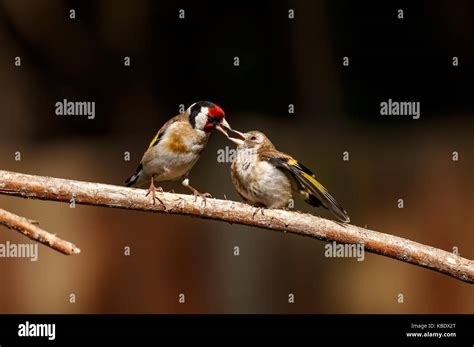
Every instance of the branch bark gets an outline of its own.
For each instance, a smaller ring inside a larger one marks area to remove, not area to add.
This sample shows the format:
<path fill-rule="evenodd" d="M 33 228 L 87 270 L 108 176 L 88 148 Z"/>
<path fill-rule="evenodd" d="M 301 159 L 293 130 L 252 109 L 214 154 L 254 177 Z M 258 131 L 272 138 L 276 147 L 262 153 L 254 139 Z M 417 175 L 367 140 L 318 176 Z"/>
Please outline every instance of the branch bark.
<path fill-rule="evenodd" d="M 67 241 L 63 240 L 52 234 L 42 229 L 32 221 L 12 213 L 0 208 L 0 224 L 17 231 L 33 240 L 41 243 L 51 248 L 67 255 L 79 254 L 80 250 L 77 246 Z"/>
<path fill-rule="evenodd" d="M 162 203 L 152 204 L 151 198 L 145 196 L 145 190 L 104 184 L 30 175 L 0 170 L 0 194 L 13 195 L 26 198 L 67 202 L 73 202 L 77 204 L 93 205 L 134 210 L 186 215 L 252 226 L 277 231 L 290 232 L 326 241 L 350 244 L 362 244 L 367 251 L 385 256 L 430 269 L 469 283 L 474 283 L 474 261 L 463 258 L 455 254 L 392 235 L 386 234 L 352 225 L 344 225 L 309 214 L 291 211 L 267 209 L 257 213 L 257 209 L 247 204 L 231 201 L 208 198 L 205 204 L 199 197 L 196 202 L 194 196 L 169 193 L 157 193 Z"/>

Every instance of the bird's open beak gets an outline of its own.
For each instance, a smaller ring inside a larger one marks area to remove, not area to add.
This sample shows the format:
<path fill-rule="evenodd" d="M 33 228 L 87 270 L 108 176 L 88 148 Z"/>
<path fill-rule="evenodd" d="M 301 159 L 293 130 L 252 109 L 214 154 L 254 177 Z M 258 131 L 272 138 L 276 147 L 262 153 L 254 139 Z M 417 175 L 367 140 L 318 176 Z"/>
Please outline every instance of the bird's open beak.
<path fill-rule="evenodd" d="M 221 123 L 217 125 L 216 126 L 215 128 L 222 133 L 231 141 L 237 145 L 242 145 L 245 140 L 245 138 L 244 134 L 236 130 L 233 130 L 225 119 L 222 119 Z M 232 134 L 236 134 L 236 138 L 230 137 L 229 136 L 228 131 L 234 133 Z"/>
<path fill-rule="evenodd" d="M 246 139 L 244 134 L 236 130 L 232 130 L 233 133 L 237 135 L 237 138 L 232 137 L 228 137 L 228 139 L 238 146 L 242 145 Z"/>
<path fill-rule="evenodd" d="M 225 119 L 222 119 L 221 123 L 220 123 L 215 127 L 218 131 L 222 133 L 228 138 L 229 136 L 227 132 L 228 131 L 233 131 L 229 124 L 228 123 Z"/>

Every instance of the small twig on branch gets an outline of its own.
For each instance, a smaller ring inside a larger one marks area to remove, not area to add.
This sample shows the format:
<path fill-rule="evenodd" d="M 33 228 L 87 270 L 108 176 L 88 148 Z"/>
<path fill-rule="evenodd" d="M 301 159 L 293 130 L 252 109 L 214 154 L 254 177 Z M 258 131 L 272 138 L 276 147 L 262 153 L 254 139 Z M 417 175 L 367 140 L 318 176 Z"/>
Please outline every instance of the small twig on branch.
<path fill-rule="evenodd" d="M 463 258 L 455 254 L 399 237 L 351 225 L 342 225 L 332 221 L 304 213 L 272 209 L 265 210 L 264 214 L 255 214 L 256 209 L 250 205 L 233 201 L 208 198 L 205 205 L 200 198 L 196 202 L 194 196 L 168 193 L 158 193 L 163 204 L 153 204 L 151 199 L 145 197 L 145 190 L 104 184 L 22 174 L 0 170 L 0 194 L 13 195 L 28 198 L 67 202 L 73 201 L 77 204 L 93 205 L 135 210 L 187 215 L 258 227 L 271 230 L 290 232 L 323 240 L 349 244 L 362 244 L 366 251 L 386 256 L 436 271 L 469 283 L 474 283 L 474 261 Z"/>
<path fill-rule="evenodd" d="M 19 232 L 33 240 L 41 243 L 51 248 L 67 255 L 80 254 L 80 249 L 72 243 L 61 239 L 37 226 L 38 223 L 12 213 L 0 208 L 0 224 Z"/>

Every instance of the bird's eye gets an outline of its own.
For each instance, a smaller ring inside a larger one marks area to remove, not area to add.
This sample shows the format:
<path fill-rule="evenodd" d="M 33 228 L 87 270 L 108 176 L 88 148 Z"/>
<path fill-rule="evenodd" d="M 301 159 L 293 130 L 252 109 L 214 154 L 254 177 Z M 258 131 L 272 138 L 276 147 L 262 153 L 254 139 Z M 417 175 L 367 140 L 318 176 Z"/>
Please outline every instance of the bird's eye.
<path fill-rule="evenodd" d="M 252 136 L 250 139 L 250 140 L 255 141 L 257 139 L 256 136 Z"/>

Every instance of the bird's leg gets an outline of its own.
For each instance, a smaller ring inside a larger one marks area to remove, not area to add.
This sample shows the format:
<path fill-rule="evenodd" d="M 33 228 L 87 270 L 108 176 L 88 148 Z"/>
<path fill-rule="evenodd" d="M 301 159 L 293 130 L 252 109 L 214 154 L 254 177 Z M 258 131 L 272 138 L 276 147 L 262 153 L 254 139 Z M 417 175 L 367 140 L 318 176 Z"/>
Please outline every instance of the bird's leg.
<path fill-rule="evenodd" d="M 145 194 L 146 198 L 151 192 L 151 195 L 153 200 L 153 204 L 154 206 L 157 199 L 161 204 L 164 207 L 166 207 L 162 200 L 157 197 L 156 194 L 157 191 L 161 193 L 163 192 L 163 191 L 162 187 L 155 187 L 154 183 L 154 179 L 152 175 L 151 179 L 150 186 L 146 195 Z"/>
<path fill-rule="evenodd" d="M 200 193 L 199 191 L 189 184 L 189 178 L 185 178 L 182 183 L 183 185 L 184 186 L 190 189 L 195 197 L 195 201 L 197 201 L 197 198 L 198 196 L 202 198 L 205 204 L 207 196 L 208 197 L 212 197 L 211 194 L 207 193 Z"/>

